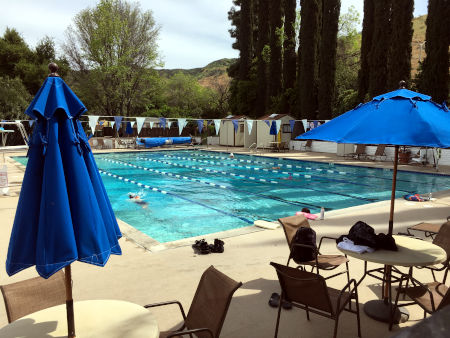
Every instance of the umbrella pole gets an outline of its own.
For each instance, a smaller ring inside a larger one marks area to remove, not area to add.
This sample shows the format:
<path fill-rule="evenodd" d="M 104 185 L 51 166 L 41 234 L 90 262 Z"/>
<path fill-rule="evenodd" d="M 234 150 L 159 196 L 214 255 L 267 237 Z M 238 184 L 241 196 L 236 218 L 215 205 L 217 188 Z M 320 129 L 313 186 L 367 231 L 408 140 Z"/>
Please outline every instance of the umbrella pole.
<path fill-rule="evenodd" d="M 65 267 L 65 275 L 66 297 L 66 302 L 67 320 L 68 334 L 68 338 L 75 338 L 74 312 L 73 308 L 72 289 L 71 266 L 69 265 Z"/>
<path fill-rule="evenodd" d="M 398 162 L 398 158 L 399 146 L 397 145 L 395 146 L 394 163 L 393 173 L 392 184 L 391 200 L 390 209 L 389 227 L 388 234 L 392 236 L 393 228 L 394 206 L 395 201 L 396 183 L 397 170 Z"/>

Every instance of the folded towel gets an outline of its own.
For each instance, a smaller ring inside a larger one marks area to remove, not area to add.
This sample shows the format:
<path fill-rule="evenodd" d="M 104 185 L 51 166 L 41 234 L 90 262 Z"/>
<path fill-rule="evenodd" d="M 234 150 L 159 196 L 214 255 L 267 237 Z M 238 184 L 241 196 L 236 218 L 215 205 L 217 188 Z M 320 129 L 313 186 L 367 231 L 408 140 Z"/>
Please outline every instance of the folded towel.
<path fill-rule="evenodd" d="M 338 248 L 340 248 L 344 250 L 350 251 L 358 253 L 362 253 L 366 252 L 370 253 L 375 251 L 376 250 L 372 248 L 367 246 L 359 245 L 355 245 L 353 241 L 352 241 L 346 237 L 344 237 L 342 241 L 337 244 Z"/>

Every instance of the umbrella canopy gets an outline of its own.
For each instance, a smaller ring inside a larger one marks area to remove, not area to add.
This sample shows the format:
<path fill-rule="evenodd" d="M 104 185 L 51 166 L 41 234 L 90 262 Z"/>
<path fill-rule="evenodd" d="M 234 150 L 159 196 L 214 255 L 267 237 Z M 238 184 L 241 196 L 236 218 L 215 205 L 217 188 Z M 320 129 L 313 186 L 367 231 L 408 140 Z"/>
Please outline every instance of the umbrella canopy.
<path fill-rule="evenodd" d="M 295 139 L 310 139 L 328 141 L 340 143 L 367 144 L 378 144 L 445 148 L 450 147 L 450 113 L 446 106 L 434 103 L 429 96 L 405 89 L 399 89 L 376 97 L 370 102 L 359 105 L 355 108 L 306 133 L 300 135 Z"/>
<path fill-rule="evenodd" d="M 40 89 L 25 113 L 37 121 L 30 142 L 27 166 L 24 177 L 10 240 L 6 264 L 7 273 L 11 275 L 34 265 L 40 276 L 47 278 L 59 270 L 76 260 L 101 266 L 105 265 L 111 254 L 122 254 L 118 241 L 121 234 L 85 134 L 78 118 L 87 110 L 83 104 L 60 77 L 48 77 Z"/>
<path fill-rule="evenodd" d="M 445 148 L 450 147 L 450 114 L 447 106 L 431 102 L 431 97 L 405 89 L 399 89 L 376 97 L 370 102 L 359 105 L 355 108 L 333 119 L 328 122 L 297 137 L 296 139 L 303 140 L 309 139 L 335 142 L 340 143 L 396 145 L 394 160 L 393 183 L 391 199 L 391 211 L 389 223 L 389 234 L 392 234 L 394 202 L 395 198 L 395 186 L 398 158 L 398 145 Z"/>

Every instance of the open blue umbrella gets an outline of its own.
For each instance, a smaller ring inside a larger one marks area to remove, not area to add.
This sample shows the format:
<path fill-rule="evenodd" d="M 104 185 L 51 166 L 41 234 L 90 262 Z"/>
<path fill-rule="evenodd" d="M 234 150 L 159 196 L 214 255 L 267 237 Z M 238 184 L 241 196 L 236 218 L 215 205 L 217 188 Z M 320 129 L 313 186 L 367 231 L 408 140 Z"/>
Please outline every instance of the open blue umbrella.
<path fill-rule="evenodd" d="M 450 147 L 450 114 L 447 107 L 433 102 L 429 96 L 402 88 L 376 97 L 372 101 L 359 105 L 355 108 L 333 119 L 328 122 L 295 138 L 303 141 L 307 139 L 356 144 L 374 144 L 395 145 L 393 179 L 389 228 L 389 234 L 392 234 L 396 179 L 398 160 L 398 146 L 415 146 L 445 148 Z"/>
<path fill-rule="evenodd" d="M 340 143 L 394 145 L 395 149 L 388 234 L 392 236 L 393 228 L 393 221 L 399 146 L 413 146 L 446 148 L 450 147 L 450 114 L 447 107 L 433 102 L 429 96 L 411 91 L 404 88 L 404 81 L 401 81 L 401 89 L 377 96 L 370 102 L 358 105 L 355 109 L 349 111 L 320 126 L 300 135 L 296 139 L 304 140 L 308 139 L 328 141 Z M 383 292 L 384 301 L 373 300 L 365 304 L 364 309 L 368 315 L 376 319 L 389 322 L 391 314 L 390 294 L 391 266 L 385 270 L 385 288 Z"/>
<path fill-rule="evenodd" d="M 87 263 L 104 266 L 111 254 L 122 254 L 118 241 L 121 234 L 85 134 L 78 118 L 87 110 L 83 104 L 61 78 L 57 77 L 56 69 L 52 68 L 52 74 L 46 79 L 25 113 L 37 121 L 30 142 L 27 167 L 25 172 L 8 250 L 6 269 L 10 276 L 33 265 L 41 277 L 47 278 L 59 270 L 65 267 L 67 295 L 69 338 L 74 335 L 70 264 L 76 260 Z M 71 313 L 72 324 L 69 319 Z"/>

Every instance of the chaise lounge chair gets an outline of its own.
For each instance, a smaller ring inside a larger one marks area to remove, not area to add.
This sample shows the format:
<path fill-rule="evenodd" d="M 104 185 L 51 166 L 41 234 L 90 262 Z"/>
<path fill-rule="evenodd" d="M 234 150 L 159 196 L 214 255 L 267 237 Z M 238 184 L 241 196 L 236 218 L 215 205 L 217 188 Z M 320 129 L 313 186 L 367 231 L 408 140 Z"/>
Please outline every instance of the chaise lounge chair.
<path fill-rule="evenodd" d="M 386 155 L 385 151 L 386 145 L 378 145 L 374 154 L 375 155 L 368 155 L 366 156 L 372 160 L 376 161 L 378 159 L 380 160 L 386 159 L 387 156 Z"/>
<path fill-rule="evenodd" d="M 188 313 L 186 317 L 183 307 L 179 301 L 172 301 L 146 305 L 143 307 L 148 308 L 162 306 L 172 304 L 177 304 L 183 317 L 183 323 L 181 327 L 175 331 L 161 332 L 160 337 L 176 337 L 195 334 L 196 337 L 203 338 L 207 337 L 214 338 L 218 338 L 220 334 L 233 294 L 243 284 L 235 281 L 216 269 L 211 265 L 202 275 Z"/>
<path fill-rule="evenodd" d="M 354 153 L 349 153 L 344 155 L 344 158 L 347 158 L 362 159 L 365 157 L 367 157 L 367 155 L 365 152 L 366 145 L 364 144 L 357 144 L 357 145 L 356 149 Z"/>
<path fill-rule="evenodd" d="M 320 270 L 333 270 L 345 263 L 346 267 L 346 270 L 324 278 L 327 279 L 346 273 L 347 275 L 347 279 L 350 280 L 349 273 L 348 260 L 346 256 L 340 255 L 324 255 L 319 252 L 324 239 L 330 239 L 334 241 L 337 239 L 331 237 L 323 236 L 320 240 L 318 248 L 310 247 L 312 249 L 316 251 L 316 257 L 314 260 L 302 262 L 293 260 L 300 266 L 312 266 L 311 272 L 316 268 L 318 274 Z M 283 228 L 290 251 L 289 257 L 287 263 L 288 266 L 290 261 L 292 259 L 293 245 L 309 247 L 309 246 L 293 243 L 293 239 L 297 231 L 301 227 L 310 227 L 308 220 L 302 215 L 290 216 L 278 219 Z"/>

